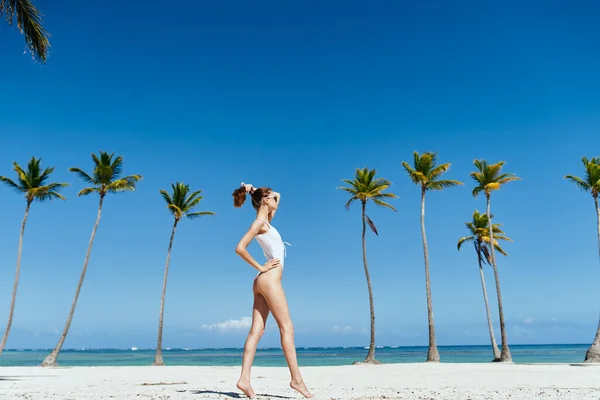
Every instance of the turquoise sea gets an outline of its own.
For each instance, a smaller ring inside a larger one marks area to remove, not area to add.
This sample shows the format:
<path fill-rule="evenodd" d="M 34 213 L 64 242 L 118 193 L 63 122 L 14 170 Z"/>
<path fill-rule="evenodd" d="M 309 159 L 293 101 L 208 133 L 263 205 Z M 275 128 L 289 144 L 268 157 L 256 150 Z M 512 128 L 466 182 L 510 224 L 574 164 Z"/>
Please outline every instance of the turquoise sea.
<path fill-rule="evenodd" d="M 149 349 L 71 349 L 62 351 L 58 359 L 60 366 L 139 366 L 148 365 L 153 362 L 155 350 Z M 511 352 L 515 363 L 579 363 L 583 361 L 588 345 L 570 345 L 511 345 Z M 226 349 L 163 349 L 164 362 L 169 365 L 228 366 L 240 366 L 243 350 L 238 348 Z M 363 361 L 368 349 L 361 347 L 336 347 L 332 348 L 298 348 L 297 352 L 300 366 L 322 366 L 349 365 L 356 361 Z M 442 362 L 455 363 L 485 363 L 491 361 L 492 355 L 490 346 L 438 346 Z M 404 363 L 423 362 L 426 357 L 427 347 L 407 347 L 391 346 L 376 349 L 376 358 L 383 363 Z M 0 358 L 0 366 L 38 366 L 49 353 L 51 349 L 18 349 L 20 350 L 6 350 Z M 266 348 L 257 350 L 255 366 L 286 366 L 281 348 Z"/>

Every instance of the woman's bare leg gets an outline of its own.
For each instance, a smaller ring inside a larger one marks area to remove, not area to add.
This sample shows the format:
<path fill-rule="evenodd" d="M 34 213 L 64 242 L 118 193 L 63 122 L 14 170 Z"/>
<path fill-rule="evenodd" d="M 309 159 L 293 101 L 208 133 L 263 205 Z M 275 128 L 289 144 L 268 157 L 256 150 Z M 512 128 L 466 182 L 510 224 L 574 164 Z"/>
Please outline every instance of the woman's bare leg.
<path fill-rule="evenodd" d="M 297 360 L 293 327 L 286 298 L 280 281 L 266 277 L 265 280 L 258 283 L 258 287 L 266 300 L 269 308 L 275 318 L 280 330 L 282 348 L 291 374 L 291 379 L 290 386 L 307 398 L 313 397 L 306 387 L 300 372 Z"/>
<path fill-rule="evenodd" d="M 250 380 L 250 371 L 255 356 L 258 343 L 264 332 L 267 318 L 269 313 L 269 309 L 265 298 L 259 293 L 255 291 L 254 298 L 254 303 L 252 315 L 252 325 L 245 344 L 242 365 L 242 371 L 237 386 L 244 394 L 250 398 L 256 397 L 251 385 Z"/>

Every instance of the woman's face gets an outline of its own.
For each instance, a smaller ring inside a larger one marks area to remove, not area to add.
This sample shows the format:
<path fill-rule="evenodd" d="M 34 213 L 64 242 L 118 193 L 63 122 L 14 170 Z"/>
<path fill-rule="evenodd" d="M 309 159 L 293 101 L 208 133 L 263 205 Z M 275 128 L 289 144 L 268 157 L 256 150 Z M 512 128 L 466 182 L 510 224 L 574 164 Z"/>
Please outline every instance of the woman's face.
<path fill-rule="evenodd" d="M 270 212 L 278 209 L 278 204 L 277 199 L 278 198 L 273 195 L 273 192 L 269 192 L 263 199 L 264 204 L 266 204 Z"/>

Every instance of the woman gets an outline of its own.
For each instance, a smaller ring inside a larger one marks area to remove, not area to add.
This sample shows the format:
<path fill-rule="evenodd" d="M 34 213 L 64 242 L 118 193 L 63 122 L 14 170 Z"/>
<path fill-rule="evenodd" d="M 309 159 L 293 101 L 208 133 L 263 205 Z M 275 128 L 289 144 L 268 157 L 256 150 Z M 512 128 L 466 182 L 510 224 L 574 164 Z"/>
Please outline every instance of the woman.
<path fill-rule="evenodd" d="M 281 197 L 279 193 L 273 191 L 269 188 L 255 188 L 251 185 L 242 183 L 241 187 L 233 191 L 234 207 L 241 207 L 244 203 L 248 193 L 251 197 L 252 203 L 257 212 L 256 218 L 236 247 L 236 253 L 242 257 L 246 262 L 259 271 L 253 283 L 254 302 L 252 316 L 252 324 L 244 348 L 241 376 L 236 386 L 249 397 L 254 399 L 255 395 L 250 382 L 250 372 L 258 343 L 264 332 L 269 312 L 272 312 L 280 330 L 281 344 L 291 375 L 290 387 L 308 398 L 313 397 L 304 384 L 298 365 L 294 340 L 293 325 L 290 317 L 287 303 L 281 282 L 284 264 L 285 246 L 278 231 L 270 224 L 278 208 Z M 259 264 L 247 251 L 247 247 L 254 237 L 261 246 L 267 260 L 264 265 Z"/>

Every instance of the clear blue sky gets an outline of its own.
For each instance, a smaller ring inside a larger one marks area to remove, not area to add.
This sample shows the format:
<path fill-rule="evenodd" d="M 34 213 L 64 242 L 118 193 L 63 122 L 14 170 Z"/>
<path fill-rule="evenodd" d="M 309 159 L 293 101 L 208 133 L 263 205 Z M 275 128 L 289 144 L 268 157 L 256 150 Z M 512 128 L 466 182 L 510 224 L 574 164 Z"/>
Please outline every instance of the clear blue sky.
<path fill-rule="evenodd" d="M 175 239 L 166 304 L 164 347 L 241 347 L 247 330 L 244 323 L 217 324 L 250 316 L 254 270 L 233 253 L 235 245 L 254 217 L 252 208 L 233 209 L 231 194 L 241 180 L 279 190 L 284 197 L 274 224 L 293 246 L 288 249 L 284 282 L 300 346 L 368 345 L 369 309 L 361 255 L 359 206 L 344 210 L 345 194 L 335 188 L 358 167 L 368 166 L 393 183 L 397 213 L 369 206 L 368 212 L 379 228 L 380 236 L 368 235 L 368 254 L 374 290 L 379 345 L 426 345 L 427 327 L 423 261 L 419 221 L 419 193 L 399 165 L 411 159 L 413 151 L 439 151 L 440 161 L 453 163 L 447 178 L 463 180 L 467 185 L 428 196 L 426 224 L 429 242 L 434 310 L 439 344 L 487 344 L 488 338 L 475 254 L 469 246 L 458 253 L 455 245 L 474 209 L 484 210 L 484 199 L 471 197 L 473 159 L 506 160 L 506 170 L 524 178 L 493 195 L 493 213 L 515 243 L 505 245 L 510 257 L 498 259 L 510 343 L 587 343 L 593 339 L 600 305 L 597 287 L 600 275 L 593 199 L 561 178 L 567 173 L 582 174 L 581 156 L 600 156 L 599 6 L 594 2 L 439 2 L 315 2 L 311 1 L 215 2 L 174 1 L 168 4 L 149 1 L 88 3 L 38 1 L 53 42 L 47 65 L 41 67 L 24 54 L 22 36 L 0 23 L 2 94 L 0 98 L 0 174 L 12 176 L 12 160 L 25 164 L 33 154 L 55 168 L 54 180 L 73 183 L 65 191 L 68 201 L 33 205 L 25 235 L 21 280 L 13 332 L 7 347 L 53 347 L 67 316 L 96 213 L 97 197 L 77 198 L 82 185 L 66 168 L 76 166 L 91 170 L 90 153 L 105 150 L 124 156 L 126 172 L 145 176 L 135 193 L 108 197 L 67 347 L 152 347 L 155 343 L 162 276 L 172 219 L 157 191 L 180 179 L 206 196 L 198 210 L 213 210 L 217 216 L 182 223 Z M 24 200 L 6 188 L 0 188 L 0 329 L 6 324 Z M 277 330 L 270 328 L 261 345 L 278 345 Z M 488 289 L 493 299 L 493 274 L 487 269 Z M 262 260 L 260 248 L 253 242 L 251 252 Z"/>

